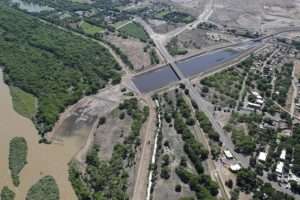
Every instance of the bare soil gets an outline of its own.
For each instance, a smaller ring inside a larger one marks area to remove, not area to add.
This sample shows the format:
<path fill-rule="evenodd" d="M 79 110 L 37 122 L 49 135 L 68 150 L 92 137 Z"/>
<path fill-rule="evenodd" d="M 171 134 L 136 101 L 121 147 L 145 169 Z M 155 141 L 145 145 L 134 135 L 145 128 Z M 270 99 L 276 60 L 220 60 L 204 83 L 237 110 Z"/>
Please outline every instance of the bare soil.
<path fill-rule="evenodd" d="M 105 124 L 99 126 L 94 134 L 95 138 L 94 143 L 100 146 L 100 158 L 104 160 L 108 160 L 112 157 L 113 148 L 115 144 L 122 143 L 124 139 L 129 133 L 132 120 L 129 116 L 127 116 L 122 120 L 118 118 L 121 113 L 117 107 L 116 109 L 106 116 L 106 120 Z"/>
<path fill-rule="evenodd" d="M 260 31 L 262 27 L 265 29 L 277 29 L 282 27 L 286 27 L 299 24 L 299 5 L 298 1 L 294 0 L 289 0 L 285 1 L 279 0 L 256 0 L 252 1 L 236 0 L 223 0 L 215 3 L 215 10 L 211 19 L 213 21 L 220 24 L 225 24 L 228 26 L 242 28 L 254 31 Z"/>
<path fill-rule="evenodd" d="M 120 49 L 123 53 L 127 55 L 129 60 L 130 60 L 134 67 L 134 70 L 141 70 L 152 66 L 151 63 L 150 57 L 148 52 L 144 52 L 144 47 L 146 47 L 146 44 L 136 39 L 130 38 L 125 39 L 114 34 L 109 34 L 104 37 L 104 39 L 108 41 Z"/>

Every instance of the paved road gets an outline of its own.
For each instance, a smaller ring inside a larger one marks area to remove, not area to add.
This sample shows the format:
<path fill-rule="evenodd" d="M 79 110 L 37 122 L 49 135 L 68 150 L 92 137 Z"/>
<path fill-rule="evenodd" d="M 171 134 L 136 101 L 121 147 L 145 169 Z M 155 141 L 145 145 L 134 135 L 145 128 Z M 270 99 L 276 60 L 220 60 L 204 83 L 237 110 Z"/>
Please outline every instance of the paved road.
<path fill-rule="evenodd" d="M 191 83 L 184 75 L 178 67 L 172 56 L 169 54 L 165 47 L 162 43 L 157 35 L 147 23 L 143 20 L 139 18 L 138 22 L 143 25 L 146 31 L 147 31 L 162 55 L 166 62 L 170 64 L 177 75 L 179 79 L 183 81 L 188 89 L 189 89 L 191 98 L 197 103 L 199 108 L 207 115 L 213 126 L 216 132 L 220 135 L 220 139 L 222 142 L 225 148 L 230 150 L 243 167 L 248 167 L 249 163 L 249 159 L 246 157 L 241 155 L 234 152 L 234 145 L 231 140 L 230 136 L 229 136 L 225 133 L 220 125 L 215 119 L 212 114 L 207 108 L 208 108 L 208 104 L 200 95 L 192 85 Z"/>
<path fill-rule="evenodd" d="M 202 130 L 199 122 L 197 120 L 196 122 L 196 126 L 194 126 L 194 134 L 197 141 L 204 145 L 206 149 L 210 152 L 207 159 L 204 162 L 204 167 L 205 169 L 215 181 L 219 184 L 220 188 L 220 194 L 225 200 L 229 200 L 230 198 L 230 194 L 228 190 L 226 189 L 225 185 L 225 181 L 222 175 L 220 175 L 220 171 L 218 170 L 214 160 L 212 159 L 211 150 L 209 143 L 209 138 L 207 138 L 207 136 Z M 192 111 L 194 114 L 195 116 L 195 111 L 193 108 Z M 191 100 L 187 99 L 189 103 L 189 101 Z M 191 104 L 190 102 L 190 106 L 192 106 Z"/>
<path fill-rule="evenodd" d="M 232 143 L 230 137 L 226 136 L 222 128 L 213 117 L 206 107 L 207 103 L 202 99 L 200 95 L 192 85 L 189 79 L 188 80 L 177 66 L 176 63 L 173 58 L 168 52 L 165 47 L 162 43 L 159 37 L 157 37 L 157 34 L 153 32 L 152 28 L 143 20 L 139 18 L 140 19 L 137 19 L 139 23 L 143 25 L 145 29 L 148 33 L 157 47 L 165 61 L 171 65 L 173 70 L 174 70 L 178 77 L 180 79 L 184 82 L 187 88 L 190 92 L 190 96 L 197 104 L 200 110 L 204 111 L 207 115 L 216 131 L 220 134 L 220 138 L 223 143 L 228 146 L 229 146 L 229 149 L 234 149 L 234 147 Z M 213 164 L 211 162 L 207 162 L 209 167 L 212 171 L 209 173 L 214 174 L 224 194 L 224 198 L 227 198 L 226 192 L 224 190 L 225 186 L 224 185 L 224 181 L 222 181 L 222 174 L 220 174 L 218 170 L 214 170 Z M 240 155 L 236 155 L 237 158 Z M 239 159 L 243 160 L 243 157 Z M 248 163 L 246 159 L 245 164 L 246 162 Z"/>
<path fill-rule="evenodd" d="M 300 200 L 300 195 L 293 193 L 288 189 L 285 188 L 280 186 L 279 185 L 277 182 L 273 182 L 269 180 L 268 181 L 267 174 L 265 171 L 264 174 L 262 177 L 259 178 L 265 183 L 270 183 L 274 189 L 275 189 L 281 192 L 288 194 L 292 196 L 297 200 Z"/>

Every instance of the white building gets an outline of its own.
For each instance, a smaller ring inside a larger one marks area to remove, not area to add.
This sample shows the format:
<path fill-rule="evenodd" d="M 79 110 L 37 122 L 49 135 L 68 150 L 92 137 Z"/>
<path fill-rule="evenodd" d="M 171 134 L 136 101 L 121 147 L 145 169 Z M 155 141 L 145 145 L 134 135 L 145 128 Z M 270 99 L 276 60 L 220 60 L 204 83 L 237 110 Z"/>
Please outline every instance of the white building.
<path fill-rule="evenodd" d="M 261 99 L 257 99 L 256 102 L 256 104 L 258 104 L 262 105 L 264 102 L 265 101 Z"/>
<path fill-rule="evenodd" d="M 241 170 L 241 165 L 237 163 L 235 164 L 230 165 L 230 169 L 232 172 L 236 172 L 240 170 Z"/>
<path fill-rule="evenodd" d="M 247 106 L 248 104 L 248 107 L 253 108 L 259 108 L 262 106 L 260 104 L 248 102 Z"/>
<path fill-rule="evenodd" d="M 257 99 L 261 99 L 262 100 L 263 99 L 258 92 L 254 91 L 252 91 L 252 93 Z"/>
<path fill-rule="evenodd" d="M 260 152 L 258 158 L 259 161 L 265 162 L 267 158 L 267 153 L 263 152 Z"/>
<path fill-rule="evenodd" d="M 276 170 L 275 171 L 280 174 L 282 174 L 284 165 L 285 164 L 281 161 L 279 161 L 276 166 Z"/>
<path fill-rule="evenodd" d="M 233 157 L 232 153 L 228 150 L 224 150 L 224 153 L 227 159 L 232 159 Z"/>
<path fill-rule="evenodd" d="M 286 158 L 286 149 L 284 149 L 281 151 L 280 158 L 281 160 L 285 160 Z"/>

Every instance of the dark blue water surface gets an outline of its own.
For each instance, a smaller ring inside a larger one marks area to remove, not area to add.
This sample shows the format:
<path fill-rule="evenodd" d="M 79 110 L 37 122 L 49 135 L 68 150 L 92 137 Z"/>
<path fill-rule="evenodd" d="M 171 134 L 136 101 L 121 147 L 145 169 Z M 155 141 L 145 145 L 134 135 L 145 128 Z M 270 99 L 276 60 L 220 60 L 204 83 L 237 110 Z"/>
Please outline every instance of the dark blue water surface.
<path fill-rule="evenodd" d="M 186 77 L 193 76 L 193 75 L 212 70 L 219 65 L 224 63 L 237 57 L 241 54 L 241 52 L 232 50 L 220 50 L 222 51 L 218 51 L 211 53 L 190 58 L 186 60 L 181 61 L 177 63 L 178 68 L 179 68 Z"/>
<path fill-rule="evenodd" d="M 169 65 L 168 65 L 155 70 L 139 75 L 135 76 L 133 79 L 133 81 L 136 86 L 142 93 L 146 93 L 163 87 L 171 83 L 179 80 L 175 73 L 174 72 Z"/>

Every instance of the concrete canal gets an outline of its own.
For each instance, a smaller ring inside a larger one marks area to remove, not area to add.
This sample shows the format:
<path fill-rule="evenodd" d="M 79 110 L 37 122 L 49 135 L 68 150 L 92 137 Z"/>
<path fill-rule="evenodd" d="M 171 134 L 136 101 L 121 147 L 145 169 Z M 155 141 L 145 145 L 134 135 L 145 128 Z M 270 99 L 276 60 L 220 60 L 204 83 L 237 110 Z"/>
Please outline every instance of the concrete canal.
<path fill-rule="evenodd" d="M 176 64 L 185 77 L 190 77 L 201 73 L 205 73 L 214 70 L 218 68 L 223 64 L 233 60 L 237 58 L 247 51 L 253 49 L 262 43 L 254 42 L 250 41 L 241 44 L 233 48 L 229 48 L 220 50 L 216 50 L 212 52 L 201 55 L 195 56 L 176 62 Z M 167 65 L 162 67 L 136 76 L 132 79 L 134 83 L 141 93 L 147 93 L 164 87 L 179 80 L 178 76 L 176 74 L 173 70 L 171 66 Z"/>

